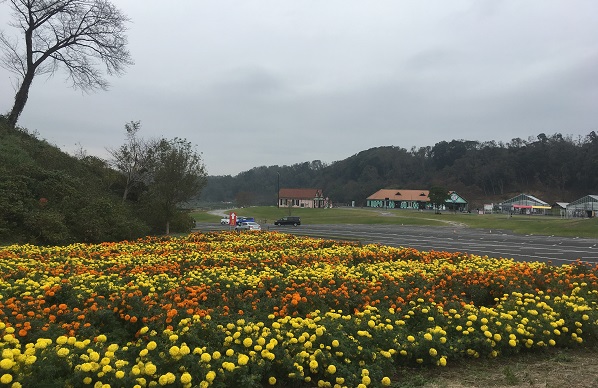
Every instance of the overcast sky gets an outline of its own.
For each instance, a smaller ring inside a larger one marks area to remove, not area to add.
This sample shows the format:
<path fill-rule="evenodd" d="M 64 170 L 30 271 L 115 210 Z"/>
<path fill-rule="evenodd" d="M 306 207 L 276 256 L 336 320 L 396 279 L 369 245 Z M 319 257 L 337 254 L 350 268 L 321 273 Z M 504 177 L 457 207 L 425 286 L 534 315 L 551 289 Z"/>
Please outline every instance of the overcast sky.
<path fill-rule="evenodd" d="M 509 141 L 514 138 L 560 133 L 578 138 L 598 129 L 598 1 L 560 0 L 440 0 L 436 1 L 364 0 L 210 0 L 116 0 L 112 1 L 131 19 L 128 32 L 129 48 L 135 62 L 122 77 L 109 78 L 111 89 L 90 94 L 69 88 L 62 71 L 51 78 L 36 78 L 19 124 L 71 154 L 81 147 L 92 155 L 107 157 L 106 149 L 124 143 L 124 125 L 131 121 L 142 121 L 141 137 L 183 137 L 197 145 L 210 175 L 234 175 L 258 166 L 287 165 L 315 160 L 331 163 L 372 147 L 393 145 L 408 149 L 456 139 Z M 9 112 L 14 98 L 14 77 L 0 67 L 0 111 Z M 18 31 L 7 25 L 10 12 L 6 2 L 0 4 L 0 28 L 10 35 Z"/>

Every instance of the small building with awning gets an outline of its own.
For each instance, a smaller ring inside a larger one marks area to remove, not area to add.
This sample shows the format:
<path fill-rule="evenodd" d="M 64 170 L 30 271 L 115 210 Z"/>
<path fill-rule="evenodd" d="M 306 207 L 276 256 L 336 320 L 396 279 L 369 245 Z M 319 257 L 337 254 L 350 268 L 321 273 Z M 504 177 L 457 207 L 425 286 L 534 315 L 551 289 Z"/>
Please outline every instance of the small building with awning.
<path fill-rule="evenodd" d="M 278 195 L 278 207 L 311 208 L 325 208 L 330 207 L 329 198 L 325 197 L 322 189 L 310 188 L 280 188 Z"/>
<path fill-rule="evenodd" d="M 569 203 L 566 208 L 568 217 L 596 217 L 598 210 L 598 195 L 587 195 Z"/>
<path fill-rule="evenodd" d="M 453 211 L 465 212 L 469 210 L 468 207 L 468 202 L 461 196 L 457 192 L 453 191 L 449 191 L 449 198 L 445 202 L 447 208 Z"/>
<path fill-rule="evenodd" d="M 545 215 L 547 211 L 553 208 L 546 202 L 534 196 L 526 194 L 519 194 L 519 195 L 504 201 L 498 204 L 499 209 L 504 213 L 517 214 L 529 214 L 527 215 L 538 214 Z"/>
<path fill-rule="evenodd" d="M 566 202 L 556 202 L 552 204 L 552 215 L 557 216 L 557 215 L 561 217 L 562 218 L 566 217 L 566 213 L 567 205 L 570 203 Z"/>
<path fill-rule="evenodd" d="M 434 205 L 430 201 L 429 194 L 429 190 L 397 189 L 382 189 L 366 198 L 366 206 L 376 208 L 399 209 L 433 209 Z M 449 191 L 445 204 L 438 210 L 468 211 L 468 202 L 455 191 Z"/>
<path fill-rule="evenodd" d="M 429 195 L 429 190 L 394 189 L 382 189 L 366 198 L 366 206 L 375 208 L 406 209 L 426 209 L 430 202 Z"/>

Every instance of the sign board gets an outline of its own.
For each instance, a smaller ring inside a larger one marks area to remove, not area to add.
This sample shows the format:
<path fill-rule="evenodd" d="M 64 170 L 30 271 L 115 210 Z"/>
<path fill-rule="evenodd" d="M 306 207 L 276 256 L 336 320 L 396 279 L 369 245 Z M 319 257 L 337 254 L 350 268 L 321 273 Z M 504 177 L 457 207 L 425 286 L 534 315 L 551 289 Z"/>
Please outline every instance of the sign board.
<path fill-rule="evenodd" d="M 236 213 L 232 212 L 231 212 L 229 216 L 229 224 L 230 226 L 234 226 L 236 225 L 236 221 L 237 217 Z"/>

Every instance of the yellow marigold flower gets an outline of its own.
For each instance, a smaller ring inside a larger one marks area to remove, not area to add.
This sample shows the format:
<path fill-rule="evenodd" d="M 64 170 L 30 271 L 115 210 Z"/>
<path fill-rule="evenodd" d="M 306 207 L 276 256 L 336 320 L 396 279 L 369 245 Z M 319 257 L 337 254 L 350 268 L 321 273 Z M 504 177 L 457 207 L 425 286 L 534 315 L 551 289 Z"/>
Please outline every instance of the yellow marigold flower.
<path fill-rule="evenodd" d="M 271 376 L 270 378 L 269 376 L 268 383 L 271 385 L 275 385 L 277 381 L 277 379 L 273 376 Z"/>
<path fill-rule="evenodd" d="M 33 355 L 28 355 L 25 360 L 25 364 L 27 365 L 31 365 L 35 363 L 37 359 L 37 357 Z"/>
<path fill-rule="evenodd" d="M 329 374 L 333 374 L 336 373 L 336 369 L 335 365 L 332 365 L 332 364 L 327 367 L 327 371 Z"/>
<path fill-rule="evenodd" d="M 515 340 L 511 339 L 510 341 L 509 339 L 509 344 L 512 348 L 513 347 L 517 346 L 517 342 Z"/>
<path fill-rule="evenodd" d="M 67 357 L 70 352 L 68 348 L 61 348 L 56 351 L 58 352 L 56 352 L 59 357 Z"/>
<path fill-rule="evenodd" d="M 0 378 L 0 382 L 4 384 L 8 384 L 12 382 L 13 378 L 13 376 L 12 375 L 7 373 L 8 374 L 3 374 Z"/>
<path fill-rule="evenodd" d="M 391 382 L 390 378 L 388 377 L 383 377 L 381 383 L 384 386 L 390 386 Z"/>
<path fill-rule="evenodd" d="M 436 349 L 434 348 L 430 348 L 429 350 L 429 354 L 433 357 L 437 356 L 437 354 L 438 354 Z"/>
<path fill-rule="evenodd" d="M 441 357 L 438 362 L 439 362 L 440 367 L 441 366 L 445 366 L 447 365 L 447 361 L 445 357 Z"/>
<path fill-rule="evenodd" d="M 158 380 L 159 384 L 163 386 L 168 384 L 169 379 L 167 375 L 161 375 Z"/>
<path fill-rule="evenodd" d="M 209 371 L 206 375 L 205 380 L 210 383 L 213 382 L 216 377 L 216 373 L 213 371 Z"/>
<path fill-rule="evenodd" d="M 191 383 L 192 379 L 191 373 L 185 372 L 181 375 L 180 380 L 180 382 L 183 384 L 187 384 Z"/>
<path fill-rule="evenodd" d="M 89 355 L 89 360 L 93 362 L 98 362 L 100 359 L 100 354 L 94 351 L 92 351 Z"/>
<path fill-rule="evenodd" d="M 156 349 L 157 345 L 158 344 L 154 341 L 150 341 L 146 346 L 147 349 L 151 351 Z"/>
<path fill-rule="evenodd" d="M 411 335 L 410 334 L 407 338 L 407 339 L 409 342 L 413 342 L 415 341 L 415 337 Z"/>
<path fill-rule="evenodd" d="M 87 385 L 91 384 L 92 380 L 93 381 L 91 377 L 86 377 L 83 379 L 83 383 Z"/>
<path fill-rule="evenodd" d="M 68 339 L 66 336 L 62 335 L 56 339 L 56 343 L 60 345 L 63 345 L 67 343 Z"/>
<path fill-rule="evenodd" d="M 202 353 L 200 357 L 202 361 L 206 363 L 210 362 L 212 358 L 210 354 L 206 352 L 207 353 Z"/>
<path fill-rule="evenodd" d="M 366 385 L 366 386 L 370 384 L 371 382 L 371 378 L 368 376 L 363 376 L 362 379 L 362 384 Z"/>
<path fill-rule="evenodd" d="M 108 346 L 107 350 L 111 352 L 115 352 L 119 349 L 119 345 L 117 344 L 112 344 Z"/>
<path fill-rule="evenodd" d="M 315 360 L 311 360 L 309 364 L 310 369 L 317 369 L 318 365 L 318 362 Z"/>
<path fill-rule="evenodd" d="M 331 344 L 332 344 L 333 347 L 338 347 L 340 345 L 339 341 L 335 339 L 336 340 L 333 340 Z"/>
<path fill-rule="evenodd" d="M 238 364 L 242 366 L 247 365 L 248 361 L 249 361 L 249 357 L 247 355 L 243 354 L 239 354 L 238 359 Z"/>
<path fill-rule="evenodd" d="M 222 367 L 226 370 L 230 372 L 234 371 L 235 367 L 235 364 L 231 362 L 226 362 L 226 361 L 222 363 Z"/>
<path fill-rule="evenodd" d="M 150 375 L 152 375 L 156 373 L 157 369 L 157 367 L 153 364 L 151 362 L 146 364 L 145 365 L 145 374 Z"/>
<path fill-rule="evenodd" d="M 243 340 L 243 345 L 246 347 L 251 347 L 253 343 L 252 339 L 248 337 Z"/>
<path fill-rule="evenodd" d="M 226 356 L 230 357 L 234 355 L 234 350 L 232 349 L 227 349 L 225 353 Z"/>
<path fill-rule="evenodd" d="M 431 334 L 429 333 L 425 333 L 424 336 L 425 339 L 429 341 L 431 341 L 433 338 Z"/>
<path fill-rule="evenodd" d="M 219 359 L 221 357 L 221 353 L 218 351 L 214 351 L 212 355 L 212 358 L 215 360 Z"/>
<path fill-rule="evenodd" d="M 176 357 L 179 356 L 180 350 L 178 346 L 175 345 L 171 347 L 170 346 L 169 353 L 172 357 Z"/>
<path fill-rule="evenodd" d="M 12 359 L 6 358 L 5 358 L 0 361 L 0 368 L 7 370 L 11 369 L 15 363 Z"/>
<path fill-rule="evenodd" d="M 125 373 L 126 372 L 118 370 L 120 371 L 116 371 L 115 376 L 117 379 L 121 379 L 124 378 L 125 374 Z"/>
<path fill-rule="evenodd" d="M 107 341 L 107 339 L 106 335 L 102 334 L 101 334 L 96 337 L 97 342 L 101 342 L 102 343 Z"/>

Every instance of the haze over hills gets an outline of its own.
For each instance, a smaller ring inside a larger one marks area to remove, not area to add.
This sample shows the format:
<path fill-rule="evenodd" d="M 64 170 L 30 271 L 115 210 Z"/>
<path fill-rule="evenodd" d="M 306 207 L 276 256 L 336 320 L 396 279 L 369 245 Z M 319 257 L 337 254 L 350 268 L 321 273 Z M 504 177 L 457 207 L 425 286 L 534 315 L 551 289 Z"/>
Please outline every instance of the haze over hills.
<path fill-rule="evenodd" d="M 485 203 L 501 201 L 522 192 L 534 195 L 550 203 L 558 201 L 568 202 L 598 191 L 598 135 L 593 131 L 584 137 L 576 138 L 558 133 L 551 135 L 542 134 L 526 139 L 516 138 L 507 143 L 491 141 L 485 142 L 462 140 L 441 141 L 432 146 L 408 149 L 395 146 L 385 146 L 368 149 L 342 160 L 327 164 L 318 160 L 286 166 L 264 166 L 256 167 L 235 176 L 210 176 L 199 200 L 200 203 L 232 202 L 239 206 L 254 205 L 275 205 L 278 188 L 322 188 L 335 204 L 349 204 L 353 201 L 359 206 L 363 206 L 367 197 L 382 188 L 427 189 L 433 186 L 441 186 L 456 191 L 470 202 L 470 208 L 480 207 Z"/>

